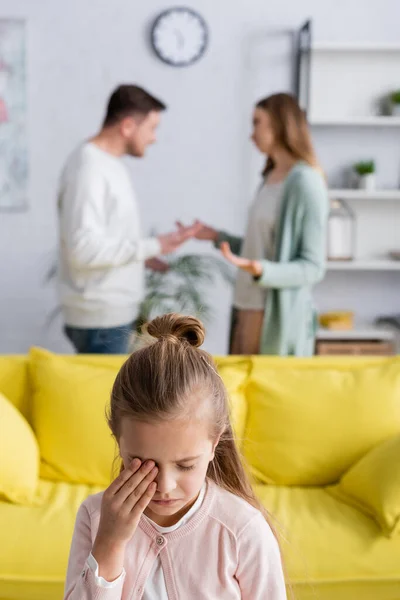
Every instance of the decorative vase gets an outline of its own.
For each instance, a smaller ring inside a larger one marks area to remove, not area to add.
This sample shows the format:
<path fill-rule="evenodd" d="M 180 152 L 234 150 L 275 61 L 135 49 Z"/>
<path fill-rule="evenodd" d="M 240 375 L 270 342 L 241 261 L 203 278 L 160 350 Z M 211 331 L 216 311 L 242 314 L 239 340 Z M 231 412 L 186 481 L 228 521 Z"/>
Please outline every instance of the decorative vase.
<path fill-rule="evenodd" d="M 375 173 L 372 173 L 364 175 L 360 175 L 358 180 L 359 188 L 360 189 L 368 191 L 374 190 L 376 186 L 376 180 Z"/>
<path fill-rule="evenodd" d="M 355 215 L 345 201 L 337 199 L 331 200 L 331 208 L 328 221 L 328 243 L 327 254 L 328 260 L 334 261 L 343 260 L 349 261 L 354 259 L 355 233 Z"/>

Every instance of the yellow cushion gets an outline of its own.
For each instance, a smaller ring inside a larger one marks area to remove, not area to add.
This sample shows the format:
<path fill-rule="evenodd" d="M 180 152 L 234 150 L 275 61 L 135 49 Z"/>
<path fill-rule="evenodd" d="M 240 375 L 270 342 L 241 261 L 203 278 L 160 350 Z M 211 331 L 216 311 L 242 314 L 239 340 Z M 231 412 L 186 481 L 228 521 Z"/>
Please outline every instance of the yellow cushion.
<path fill-rule="evenodd" d="M 0 600 L 53 600 L 62 598 L 68 559 L 77 510 L 88 495 L 99 492 L 101 488 L 39 480 L 32 507 L 20 506 L 0 502 Z"/>
<path fill-rule="evenodd" d="M 233 428 L 239 445 L 241 445 L 244 436 L 247 414 L 246 385 L 250 371 L 251 363 L 249 359 L 239 359 L 236 357 L 217 357 L 215 360 L 217 365 L 218 371 L 227 389 L 231 405 L 231 416 Z"/>
<path fill-rule="evenodd" d="M 53 480 L 108 486 L 113 477 L 113 464 L 115 453 L 115 443 L 106 422 L 105 413 L 111 391 L 118 369 L 124 361 L 124 357 L 109 361 L 100 361 L 101 366 L 94 366 L 90 358 L 85 365 L 85 360 L 78 361 L 56 355 L 40 349 L 32 349 L 30 355 L 30 364 L 33 387 L 32 418 L 40 449 L 42 463 L 40 472 L 42 477 Z"/>
<path fill-rule="evenodd" d="M 25 356 L 0 356 L 0 390 L 18 409 L 29 421 L 30 419 L 29 405 L 30 391 L 29 387 L 28 358 Z"/>
<path fill-rule="evenodd" d="M 35 437 L 29 425 L 23 416 L 17 409 L 4 395 L 0 393 L 0 497 L 15 503 L 28 504 L 32 501 L 38 481 L 39 463 L 39 448 Z"/>
<path fill-rule="evenodd" d="M 380 444 L 365 456 L 344 475 L 339 484 L 329 490 L 337 498 L 358 508 L 366 514 L 374 518 L 388 537 L 400 531 L 400 435 Z"/>
<path fill-rule="evenodd" d="M 265 483 L 273 482 L 282 485 L 329 485 L 337 482 L 346 470 L 377 444 L 400 432 L 400 358 L 388 359 L 366 365 L 362 362 L 319 359 L 272 359 L 266 362 L 265 357 L 253 358 L 253 369 L 247 391 L 248 411 L 244 452 L 255 476 Z"/>

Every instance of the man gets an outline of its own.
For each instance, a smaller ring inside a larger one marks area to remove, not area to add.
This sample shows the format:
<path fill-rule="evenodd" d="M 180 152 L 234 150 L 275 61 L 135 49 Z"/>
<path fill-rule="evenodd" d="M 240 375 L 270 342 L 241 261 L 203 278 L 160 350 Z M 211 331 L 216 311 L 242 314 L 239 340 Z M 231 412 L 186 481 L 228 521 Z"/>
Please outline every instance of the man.
<path fill-rule="evenodd" d="M 166 264 L 155 257 L 172 252 L 195 233 L 195 227 L 188 227 L 169 234 L 146 238 L 142 238 L 137 201 L 126 169 L 120 158 L 125 155 L 141 158 L 149 145 L 156 141 L 156 130 L 165 105 L 144 90 L 134 85 L 122 85 L 115 90 L 109 101 L 106 116 L 100 133 L 79 147 L 69 158 L 61 176 L 59 196 L 60 236 L 59 281 L 62 308 L 66 325 L 64 331 L 79 353 L 107 353 L 118 354 L 127 352 L 129 339 L 144 293 L 144 265 L 157 270 L 166 268 Z"/>

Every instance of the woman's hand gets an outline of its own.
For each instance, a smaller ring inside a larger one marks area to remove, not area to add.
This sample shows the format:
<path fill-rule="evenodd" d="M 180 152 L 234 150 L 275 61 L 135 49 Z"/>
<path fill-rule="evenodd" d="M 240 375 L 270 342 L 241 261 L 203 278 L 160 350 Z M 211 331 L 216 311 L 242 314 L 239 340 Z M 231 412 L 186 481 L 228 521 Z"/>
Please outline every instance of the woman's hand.
<path fill-rule="evenodd" d="M 198 232 L 201 228 L 201 224 L 197 221 L 189 226 L 184 226 L 180 224 L 177 224 L 178 228 L 177 231 L 174 231 L 168 234 L 165 234 L 158 236 L 161 248 L 161 254 L 168 254 L 173 252 L 177 249 L 183 244 L 187 241 L 191 239 L 196 237 Z"/>
<path fill-rule="evenodd" d="M 148 461 L 142 465 L 139 459 L 134 459 L 129 468 L 123 470 L 120 474 L 104 493 L 102 501 L 99 527 L 93 548 L 92 553 L 99 566 L 99 575 L 103 577 L 108 581 L 112 581 L 119 577 L 123 569 L 125 550 L 126 545 L 132 537 L 136 530 L 142 514 L 154 496 L 157 486 L 154 480 L 158 472 L 153 461 Z"/>
<path fill-rule="evenodd" d="M 198 240 L 203 240 L 216 242 L 218 235 L 218 231 L 215 229 L 205 224 L 198 220 L 196 220 L 193 225 L 195 229 L 195 233 L 193 237 Z M 176 223 L 178 230 L 184 230 L 185 228 L 181 221 Z"/>
<path fill-rule="evenodd" d="M 259 277 L 262 275 L 263 269 L 261 262 L 240 257 L 233 254 L 231 250 L 230 246 L 228 242 L 222 242 L 220 248 L 221 252 L 226 259 L 232 264 L 237 267 L 251 274 L 252 276 Z"/>

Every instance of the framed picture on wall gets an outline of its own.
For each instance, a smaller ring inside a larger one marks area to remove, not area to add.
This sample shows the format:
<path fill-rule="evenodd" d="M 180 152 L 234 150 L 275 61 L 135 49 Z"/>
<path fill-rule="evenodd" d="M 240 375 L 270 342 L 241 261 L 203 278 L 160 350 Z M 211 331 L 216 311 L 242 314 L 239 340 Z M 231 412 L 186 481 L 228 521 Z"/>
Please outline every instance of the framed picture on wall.
<path fill-rule="evenodd" d="M 27 93 L 26 70 L 26 24 L 24 20 L 18 19 L 0 19 L 0 210 L 25 210 L 28 205 L 28 161 L 27 138 Z"/>

